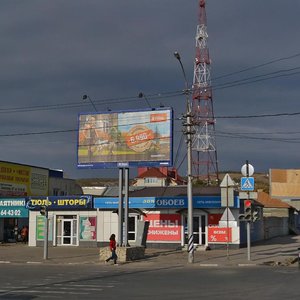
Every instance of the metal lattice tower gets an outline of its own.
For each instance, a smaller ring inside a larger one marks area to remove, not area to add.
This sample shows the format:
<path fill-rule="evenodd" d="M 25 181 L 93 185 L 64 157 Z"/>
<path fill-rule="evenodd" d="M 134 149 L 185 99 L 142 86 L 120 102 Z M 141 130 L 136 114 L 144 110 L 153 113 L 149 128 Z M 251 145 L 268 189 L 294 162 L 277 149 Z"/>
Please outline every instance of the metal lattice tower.
<path fill-rule="evenodd" d="M 192 122 L 194 131 L 194 135 L 192 145 L 192 154 L 193 176 L 209 185 L 219 181 L 218 174 L 218 169 L 217 152 L 215 140 L 215 121 L 213 107 L 211 80 L 211 63 L 209 55 L 206 13 L 205 8 L 205 0 L 200 0 L 199 3 L 200 12 L 199 17 L 199 23 L 197 27 L 196 38 L 196 52 L 194 66 L 194 71 L 192 91 Z"/>

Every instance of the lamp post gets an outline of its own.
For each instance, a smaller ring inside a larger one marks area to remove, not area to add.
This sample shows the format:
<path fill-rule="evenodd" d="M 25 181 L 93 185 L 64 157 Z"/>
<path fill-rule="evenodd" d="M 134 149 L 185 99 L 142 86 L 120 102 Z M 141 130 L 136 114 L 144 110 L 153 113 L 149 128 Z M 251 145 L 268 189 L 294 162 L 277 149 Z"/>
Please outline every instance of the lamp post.
<path fill-rule="evenodd" d="M 140 98 L 144 98 L 147 103 L 150 109 L 151 108 L 152 110 L 152 107 L 149 102 L 146 96 L 143 92 L 140 92 L 138 96 Z"/>
<path fill-rule="evenodd" d="M 96 112 L 97 112 L 97 109 L 94 103 L 91 98 L 87 95 L 83 95 L 82 99 L 84 100 L 84 101 L 88 99 L 92 105 Z"/>
<path fill-rule="evenodd" d="M 193 227 L 193 210 L 192 187 L 192 123 L 191 106 L 189 96 L 189 87 L 184 68 L 179 54 L 176 50 L 174 53 L 175 58 L 179 61 L 184 78 L 185 82 L 186 108 L 186 124 L 187 146 L 187 163 L 188 179 L 187 186 L 188 208 L 188 262 L 193 264 L 194 260 L 194 250 Z"/>

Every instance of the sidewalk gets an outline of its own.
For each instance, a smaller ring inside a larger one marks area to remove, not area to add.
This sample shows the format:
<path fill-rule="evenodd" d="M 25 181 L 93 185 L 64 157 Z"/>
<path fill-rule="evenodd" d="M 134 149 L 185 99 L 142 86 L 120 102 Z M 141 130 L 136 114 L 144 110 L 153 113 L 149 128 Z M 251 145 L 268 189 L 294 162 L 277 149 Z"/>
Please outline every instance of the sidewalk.
<path fill-rule="evenodd" d="M 232 250 L 223 249 L 203 251 L 195 251 L 193 266 L 211 267 L 216 266 L 243 266 L 256 265 L 285 266 L 298 267 L 298 248 L 300 248 L 300 236 L 286 236 L 275 238 L 262 242 L 258 245 L 251 246 L 251 261 L 247 260 L 247 248 Z M 66 247 L 48 247 L 48 260 L 43 259 L 44 247 L 29 247 L 23 244 L 0 244 L 0 264 L 11 263 L 42 264 L 91 264 L 104 265 L 104 262 L 100 261 L 98 253 L 100 249 L 94 248 Z M 188 255 L 186 251 L 165 249 L 149 249 L 147 248 L 145 252 L 145 258 L 137 261 L 127 262 L 119 265 L 134 267 L 154 267 L 181 266 L 188 265 Z"/>

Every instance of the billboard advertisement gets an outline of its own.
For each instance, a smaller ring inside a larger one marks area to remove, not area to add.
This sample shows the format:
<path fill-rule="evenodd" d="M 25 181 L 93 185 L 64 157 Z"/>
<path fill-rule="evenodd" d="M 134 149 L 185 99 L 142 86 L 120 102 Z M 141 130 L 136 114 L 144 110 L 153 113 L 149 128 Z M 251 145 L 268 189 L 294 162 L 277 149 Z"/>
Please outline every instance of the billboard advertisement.
<path fill-rule="evenodd" d="M 78 168 L 115 168 L 128 167 L 151 166 L 172 166 L 172 161 L 173 139 L 172 135 L 173 125 L 173 112 L 171 108 L 160 108 L 158 109 L 149 110 L 127 111 L 81 114 L 80 113 L 79 118 L 77 157 L 77 164 Z"/>
<path fill-rule="evenodd" d="M 0 196 L 13 197 L 31 196 L 46 195 L 48 194 L 48 179 L 49 177 L 47 169 L 33 167 L 25 165 L 7 162 L 0 162 Z"/>
<path fill-rule="evenodd" d="M 147 237 L 147 241 L 171 241 L 175 242 L 181 241 L 181 216 L 178 214 L 148 214 L 144 217 L 144 221 L 149 221 L 149 227 Z"/>
<path fill-rule="evenodd" d="M 215 226 L 212 226 L 208 227 L 208 242 L 213 243 L 219 243 L 232 242 L 232 228 L 228 227 L 221 227 Z"/>

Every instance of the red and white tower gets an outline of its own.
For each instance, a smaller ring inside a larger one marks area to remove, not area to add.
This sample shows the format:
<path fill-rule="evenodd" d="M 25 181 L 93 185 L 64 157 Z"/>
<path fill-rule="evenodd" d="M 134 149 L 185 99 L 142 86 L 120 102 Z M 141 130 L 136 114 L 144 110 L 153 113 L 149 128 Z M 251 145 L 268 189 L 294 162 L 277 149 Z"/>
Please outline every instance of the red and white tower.
<path fill-rule="evenodd" d="M 194 71 L 192 91 L 192 121 L 194 132 L 192 147 L 192 168 L 193 176 L 209 185 L 219 180 L 218 175 L 218 169 L 217 152 L 215 140 L 215 121 L 213 109 L 213 105 L 211 81 L 211 61 L 209 55 L 206 13 L 205 8 L 205 0 L 199 0 L 199 6 L 200 10 L 199 17 L 199 23 L 197 27 L 196 38 L 196 52 L 194 66 Z"/>

